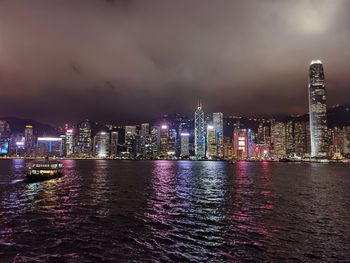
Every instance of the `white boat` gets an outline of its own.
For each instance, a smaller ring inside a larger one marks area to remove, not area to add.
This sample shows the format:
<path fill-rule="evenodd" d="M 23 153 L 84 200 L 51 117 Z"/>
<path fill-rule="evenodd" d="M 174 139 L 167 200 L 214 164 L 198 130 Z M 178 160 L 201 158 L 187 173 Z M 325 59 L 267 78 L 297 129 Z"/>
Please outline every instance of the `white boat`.
<path fill-rule="evenodd" d="M 28 180 L 33 181 L 38 181 L 47 180 L 60 177 L 63 176 L 63 163 L 60 162 L 56 160 L 52 160 L 47 159 L 43 160 L 36 160 L 29 164 L 26 174 Z"/>

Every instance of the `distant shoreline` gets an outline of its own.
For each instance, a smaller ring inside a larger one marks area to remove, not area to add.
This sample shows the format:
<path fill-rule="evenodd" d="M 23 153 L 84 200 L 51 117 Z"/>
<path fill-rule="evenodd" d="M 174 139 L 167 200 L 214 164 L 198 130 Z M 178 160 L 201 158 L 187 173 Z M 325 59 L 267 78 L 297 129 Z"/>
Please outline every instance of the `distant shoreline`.
<path fill-rule="evenodd" d="M 248 162 L 255 163 L 291 163 L 326 163 L 324 164 L 333 163 L 345 163 L 350 164 L 350 159 L 336 160 L 327 159 L 319 160 L 302 160 L 298 161 L 272 160 L 245 160 L 233 161 L 235 162 L 231 163 L 231 160 L 209 160 L 205 159 L 201 160 L 185 159 L 124 159 L 114 158 L 116 159 L 110 158 L 99 158 L 89 157 L 85 158 L 79 157 L 72 157 L 68 158 L 64 157 L 63 158 L 59 157 L 60 158 L 55 158 L 53 159 L 60 160 L 95 160 L 118 161 L 180 161 L 201 162 L 205 161 L 216 162 L 225 162 L 232 164 L 238 163 L 240 162 L 244 163 Z M 1 155 L 0 160 L 13 159 L 19 159 L 30 160 L 43 159 L 46 157 L 23 157 L 5 156 L 7 157 L 2 156 Z"/>

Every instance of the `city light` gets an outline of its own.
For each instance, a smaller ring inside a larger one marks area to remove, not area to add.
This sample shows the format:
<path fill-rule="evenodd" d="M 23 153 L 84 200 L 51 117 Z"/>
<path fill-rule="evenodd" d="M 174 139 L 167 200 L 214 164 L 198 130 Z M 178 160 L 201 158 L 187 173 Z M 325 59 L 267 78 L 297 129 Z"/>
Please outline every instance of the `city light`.
<path fill-rule="evenodd" d="M 62 138 L 52 137 L 38 137 L 38 139 L 36 140 L 41 141 L 53 141 L 51 142 L 58 141 L 62 141 Z"/>

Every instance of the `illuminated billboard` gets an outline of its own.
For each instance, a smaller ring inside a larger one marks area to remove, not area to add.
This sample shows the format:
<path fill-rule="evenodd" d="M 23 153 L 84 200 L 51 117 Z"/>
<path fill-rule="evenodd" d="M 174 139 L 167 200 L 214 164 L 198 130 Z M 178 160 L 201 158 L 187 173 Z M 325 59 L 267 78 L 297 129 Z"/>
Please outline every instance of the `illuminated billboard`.
<path fill-rule="evenodd" d="M 0 155 L 7 155 L 9 152 L 9 142 L 5 141 L 0 141 Z"/>

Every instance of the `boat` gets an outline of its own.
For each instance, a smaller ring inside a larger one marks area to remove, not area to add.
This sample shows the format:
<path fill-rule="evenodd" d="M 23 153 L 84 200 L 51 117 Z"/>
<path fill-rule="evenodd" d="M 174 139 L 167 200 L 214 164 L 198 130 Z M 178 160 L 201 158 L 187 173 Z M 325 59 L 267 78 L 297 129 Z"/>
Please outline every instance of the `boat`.
<path fill-rule="evenodd" d="M 301 157 L 300 157 L 295 154 L 291 155 L 287 157 L 281 158 L 278 160 L 281 162 L 301 162 L 303 161 Z"/>
<path fill-rule="evenodd" d="M 36 160 L 29 164 L 26 174 L 28 180 L 31 181 L 39 181 L 48 180 L 61 177 L 63 176 L 63 163 L 60 162 L 56 160 L 50 160 L 47 158 L 44 160 Z"/>

